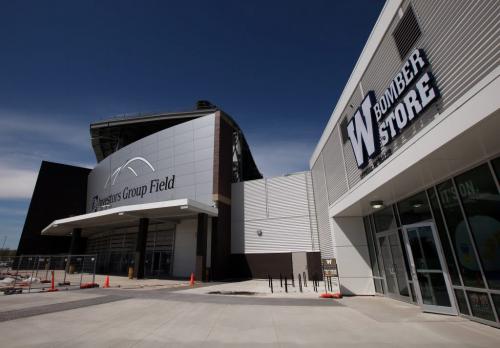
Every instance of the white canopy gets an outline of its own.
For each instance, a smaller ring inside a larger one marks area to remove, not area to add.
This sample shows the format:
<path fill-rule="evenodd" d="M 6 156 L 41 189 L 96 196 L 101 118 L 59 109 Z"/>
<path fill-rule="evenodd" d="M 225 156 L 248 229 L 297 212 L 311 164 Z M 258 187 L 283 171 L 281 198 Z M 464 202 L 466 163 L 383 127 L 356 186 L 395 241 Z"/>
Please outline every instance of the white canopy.
<path fill-rule="evenodd" d="M 195 216 L 199 213 L 205 213 L 210 216 L 218 216 L 218 209 L 200 202 L 186 198 L 174 200 L 151 203 L 123 206 L 76 216 L 56 220 L 42 230 L 42 235 L 65 236 L 70 235 L 75 228 L 82 228 L 82 236 L 88 236 L 89 234 L 113 227 L 129 225 L 137 223 L 139 218 L 148 218 L 152 220 L 167 221 L 173 221 Z"/>

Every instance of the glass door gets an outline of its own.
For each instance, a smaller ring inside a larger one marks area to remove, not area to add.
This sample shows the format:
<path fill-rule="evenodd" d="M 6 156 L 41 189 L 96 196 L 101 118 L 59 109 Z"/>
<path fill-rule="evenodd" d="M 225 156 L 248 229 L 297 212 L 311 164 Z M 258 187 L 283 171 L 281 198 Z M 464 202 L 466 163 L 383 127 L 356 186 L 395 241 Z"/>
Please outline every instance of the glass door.
<path fill-rule="evenodd" d="M 387 291 L 387 295 L 394 297 L 396 296 L 398 292 L 396 282 L 395 272 L 390 249 L 389 241 L 388 237 L 384 235 L 385 236 L 379 236 L 378 238 L 382 260 L 383 269 L 385 276 L 386 287 Z"/>
<path fill-rule="evenodd" d="M 393 298 L 405 301 L 410 302 L 407 278 L 406 277 L 404 256 L 402 252 L 402 246 L 400 242 L 397 229 L 396 230 L 378 233 L 378 239 L 380 252 L 382 260 L 383 269 L 385 276 L 387 295 Z"/>
<path fill-rule="evenodd" d="M 435 228 L 433 224 L 428 222 L 404 226 L 405 242 L 410 263 L 411 274 L 415 287 L 415 292 L 417 297 L 417 301 L 424 311 L 445 314 L 457 315 L 457 310 L 452 295 L 452 291 L 450 281 L 444 264 L 444 260 L 442 252 L 436 241 L 438 241 Z"/>

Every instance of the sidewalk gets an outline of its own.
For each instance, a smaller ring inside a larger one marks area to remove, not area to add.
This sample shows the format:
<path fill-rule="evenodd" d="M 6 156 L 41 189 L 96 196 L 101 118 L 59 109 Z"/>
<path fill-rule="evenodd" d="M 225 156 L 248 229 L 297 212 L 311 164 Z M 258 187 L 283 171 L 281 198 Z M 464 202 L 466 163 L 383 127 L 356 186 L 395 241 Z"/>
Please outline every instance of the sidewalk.
<path fill-rule="evenodd" d="M 292 286 L 291 280 L 288 280 L 287 293 L 285 289 L 284 279 L 281 284 L 279 279 L 273 279 L 273 294 L 271 291 L 268 280 L 258 279 L 253 279 L 251 280 L 210 285 L 210 283 L 204 283 L 205 286 L 181 291 L 184 293 L 197 294 L 206 294 L 220 292 L 220 295 L 233 295 L 234 292 L 247 292 L 247 295 L 243 294 L 242 295 L 234 294 L 234 296 L 248 296 L 264 298 L 319 298 L 320 294 L 325 292 L 324 282 L 320 282 L 316 293 L 313 291 L 313 282 L 308 282 L 306 287 L 303 286 L 301 293 L 297 280 L 295 280 L 295 286 Z"/>

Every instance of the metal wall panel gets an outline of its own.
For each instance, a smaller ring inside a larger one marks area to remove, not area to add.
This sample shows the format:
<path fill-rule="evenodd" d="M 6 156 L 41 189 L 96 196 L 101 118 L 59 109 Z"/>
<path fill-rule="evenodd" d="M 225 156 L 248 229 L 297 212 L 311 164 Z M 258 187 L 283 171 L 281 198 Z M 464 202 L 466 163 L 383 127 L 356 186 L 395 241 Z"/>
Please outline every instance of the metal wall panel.
<path fill-rule="evenodd" d="M 266 179 L 267 193 L 268 218 L 272 219 L 293 216 L 307 216 L 309 213 L 307 203 L 307 189 L 304 175 L 290 175 L 290 176 L 270 178 Z"/>
<path fill-rule="evenodd" d="M 326 144 L 323 157 L 326 174 L 326 180 L 329 204 L 334 202 L 347 191 L 348 187 L 346 178 L 342 149 L 342 141 L 340 138 L 338 125 L 331 134 Z"/>
<path fill-rule="evenodd" d="M 413 0 L 404 2 L 400 8 L 403 12 L 411 5 L 422 33 L 415 43 L 413 48 L 423 48 L 430 63 L 429 69 L 433 75 L 441 97 L 384 149 L 390 149 L 394 154 L 406 143 L 430 123 L 441 116 L 450 106 L 498 66 L 500 62 L 500 8 L 498 0 L 460 1 L 431 1 Z M 404 61 L 400 57 L 392 34 L 400 19 L 397 14 L 388 26 L 385 34 L 355 90 L 312 169 L 312 173 L 318 223 L 320 248 L 323 257 L 333 257 L 333 245 L 334 235 L 330 232 L 328 208 L 351 188 L 363 180 L 361 176 L 362 170 L 358 169 L 352 148 L 348 141 L 337 146 L 338 128 L 342 122 L 346 123 L 353 115 L 367 92 L 373 90 L 377 100 L 401 68 Z M 338 164 L 342 150 L 343 165 Z"/>
<path fill-rule="evenodd" d="M 303 251 L 312 251 L 311 242 L 310 225 L 308 216 L 301 216 L 297 217 L 286 217 L 282 218 L 244 221 L 244 231 L 245 241 L 244 250 L 238 252 L 250 253 L 267 253 L 280 252 Z M 261 230 L 263 235 L 259 236 L 257 233 L 257 230 Z M 235 250 L 234 253 L 239 251 Z"/>
<path fill-rule="evenodd" d="M 385 150 L 389 149 L 394 153 L 446 110 L 477 83 L 500 64 L 500 7 L 497 0 L 461 1 L 414 1 L 405 1 L 401 7 L 404 12 L 411 5 L 417 18 L 422 34 L 415 43 L 414 48 L 423 48 L 430 63 L 429 69 L 435 78 L 440 97 L 437 101 L 397 137 Z M 377 98 L 381 95 L 401 68 L 404 61 L 400 57 L 392 34 L 400 19 L 397 14 L 389 25 L 386 33 L 364 73 L 358 86 L 344 109 L 338 124 L 351 118 L 367 92 L 373 90 Z M 345 174 L 333 164 L 339 157 L 332 154 L 333 150 L 329 140 L 321 151 L 325 165 L 327 183 L 341 183 L 346 175 L 350 189 L 362 180 L 360 176 L 362 171 L 357 166 L 349 140 L 342 146 L 346 170 Z M 329 204 L 332 205 L 340 196 L 330 193 L 330 186 Z M 337 136 L 335 129 L 329 137 L 333 138 Z"/>
<path fill-rule="evenodd" d="M 326 258 L 333 257 L 333 247 L 331 229 L 330 230 L 328 211 L 328 196 L 326 184 L 325 173 L 323 163 L 323 154 L 321 154 L 311 170 L 314 192 L 315 204 L 318 226 L 319 244 L 322 257 Z"/>
<path fill-rule="evenodd" d="M 204 116 L 155 133 L 126 146 L 109 156 L 98 164 L 90 173 L 88 178 L 87 201 L 87 212 L 127 205 L 162 201 L 185 198 L 190 198 L 209 205 L 213 205 L 213 175 L 215 114 Z M 152 180 L 171 180 L 175 174 L 174 187 L 170 189 L 158 190 L 152 187 Z M 143 187 L 146 192 L 138 196 L 131 193 Z"/>
<path fill-rule="evenodd" d="M 311 226 L 312 242 L 312 249 L 315 251 L 319 251 L 319 236 L 317 218 L 315 203 L 314 195 L 314 191 L 311 172 L 306 174 L 306 181 L 307 195 L 308 199 L 307 202 L 309 214 L 309 218 Z"/>
<path fill-rule="evenodd" d="M 243 220 L 263 219 L 267 218 L 266 195 L 266 185 L 265 180 L 253 180 L 241 185 L 244 190 L 239 192 L 243 194 L 243 196 L 236 196 L 232 197 L 232 206 L 239 206 L 243 207 Z M 232 187 L 236 187 L 240 185 L 233 184 Z"/>
<path fill-rule="evenodd" d="M 318 251 L 316 215 L 311 184 L 311 177 L 309 171 L 286 176 L 236 183 L 232 184 L 232 194 L 231 201 L 233 207 L 231 217 L 231 247 L 232 253 L 264 253 L 302 251 Z"/>

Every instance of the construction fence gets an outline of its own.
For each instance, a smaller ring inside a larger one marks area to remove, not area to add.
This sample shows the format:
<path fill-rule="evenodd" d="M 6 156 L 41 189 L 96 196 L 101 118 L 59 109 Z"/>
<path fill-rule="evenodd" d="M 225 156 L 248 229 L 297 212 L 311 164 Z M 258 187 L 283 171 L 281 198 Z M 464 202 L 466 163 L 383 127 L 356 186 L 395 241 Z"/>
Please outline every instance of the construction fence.
<path fill-rule="evenodd" d="M 39 292 L 76 289 L 94 287 L 96 287 L 95 280 L 95 275 L 97 255 L 20 255 L 22 256 L 0 257 L 0 292 L 6 294 Z"/>

